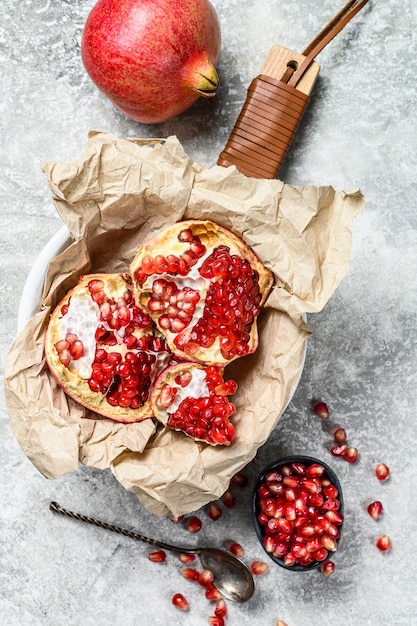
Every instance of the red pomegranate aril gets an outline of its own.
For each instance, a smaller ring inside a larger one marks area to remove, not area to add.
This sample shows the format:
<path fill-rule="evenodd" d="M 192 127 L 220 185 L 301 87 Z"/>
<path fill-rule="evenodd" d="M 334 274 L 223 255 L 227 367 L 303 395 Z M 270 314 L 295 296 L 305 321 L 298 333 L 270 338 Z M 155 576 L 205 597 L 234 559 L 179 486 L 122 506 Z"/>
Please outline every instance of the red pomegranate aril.
<path fill-rule="evenodd" d="M 328 407 L 326 403 L 321 401 L 319 401 L 314 403 L 313 408 L 315 414 L 322 419 L 327 419 L 329 416 L 329 411 Z"/>
<path fill-rule="evenodd" d="M 328 498 L 334 499 L 337 498 L 338 494 L 338 490 L 337 489 L 334 485 L 330 484 L 331 485 L 326 485 L 323 489 L 323 494 Z"/>
<path fill-rule="evenodd" d="M 296 474 L 300 476 L 304 475 L 306 471 L 306 467 L 304 464 L 300 463 L 293 463 L 292 462 L 291 467 L 295 473 Z"/>
<path fill-rule="evenodd" d="M 301 537 L 306 538 L 310 538 L 314 536 L 316 531 L 316 530 L 315 526 L 311 523 L 299 527 L 297 532 Z"/>
<path fill-rule="evenodd" d="M 199 574 L 199 573 L 196 569 L 189 567 L 182 569 L 182 574 L 185 579 L 192 581 L 197 581 Z"/>
<path fill-rule="evenodd" d="M 390 537 L 387 535 L 383 534 L 378 537 L 375 543 L 376 547 L 382 552 L 386 552 L 390 551 L 392 547 L 392 543 Z"/>
<path fill-rule="evenodd" d="M 343 456 L 344 460 L 352 464 L 355 464 L 358 460 L 358 450 L 356 447 L 352 446 L 348 446 Z"/>
<path fill-rule="evenodd" d="M 172 598 L 172 604 L 177 608 L 180 610 L 184 611 L 188 610 L 189 606 L 189 602 L 188 601 L 183 594 L 180 593 L 176 593 Z"/>
<path fill-rule="evenodd" d="M 329 551 L 333 552 L 336 551 L 337 547 L 337 543 L 335 539 L 329 535 L 325 534 L 321 537 L 321 545 Z"/>
<path fill-rule="evenodd" d="M 148 553 L 148 559 L 153 562 L 164 562 L 166 559 L 166 553 L 163 549 L 159 550 Z"/>
<path fill-rule="evenodd" d="M 390 470 L 388 466 L 384 463 L 378 463 L 375 468 L 375 472 L 376 476 L 379 481 L 384 481 L 388 479 L 390 475 Z"/>
<path fill-rule="evenodd" d="M 381 502 L 379 501 L 374 501 L 368 505 L 367 510 L 368 514 L 374 519 L 376 520 L 377 519 L 382 515 L 383 511 L 383 506 Z"/>
<path fill-rule="evenodd" d="M 264 574 L 268 571 L 269 567 L 268 566 L 265 562 L 258 560 L 254 560 L 250 565 L 250 569 L 252 573 L 256 576 L 259 576 Z"/>
<path fill-rule="evenodd" d="M 223 513 L 223 511 L 219 505 L 215 503 L 211 503 L 209 506 L 207 513 L 210 518 L 214 521 L 216 521 L 220 518 Z"/>
<path fill-rule="evenodd" d="M 333 456 L 338 457 L 344 457 L 345 454 L 348 447 L 346 443 L 342 443 L 331 447 L 330 452 Z"/>
<path fill-rule="evenodd" d="M 315 463 L 314 463 L 309 466 L 306 469 L 305 473 L 306 477 L 311 478 L 318 478 L 322 476 L 324 474 L 325 470 L 323 466 L 319 464 Z"/>
<path fill-rule="evenodd" d="M 233 476 L 231 480 L 231 484 L 238 485 L 236 486 L 242 487 L 246 486 L 248 482 L 248 478 L 245 474 L 238 472 Z"/>
<path fill-rule="evenodd" d="M 205 596 L 207 600 L 212 601 L 217 601 L 222 597 L 220 592 L 215 585 L 210 585 L 206 587 Z"/>
<path fill-rule="evenodd" d="M 214 612 L 215 616 L 224 618 L 227 614 L 227 607 L 226 603 L 224 599 L 219 599 L 216 605 Z"/>
<path fill-rule="evenodd" d="M 326 548 L 322 547 L 321 547 L 314 552 L 313 556 L 315 561 L 324 561 L 327 559 L 328 555 L 328 551 Z"/>
<path fill-rule="evenodd" d="M 265 551 L 269 553 L 273 553 L 275 552 L 277 543 L 273 535 L 274 535 L 280 531 L 278 529 L 274 530 L 272 530 L 268 525 L 268 530 L 270 534 L 266 534 L 263 538 L 263 544 Z M 268 524 L 273 521 L 274 520 L 269 520 Z"/>
<path fill-rule="evenodd" d="M 299 484 L 299 479 L 295 476 L 285 476 L 283 479 L 283 483 L 285 486 L 293 489 L 298 487 L 300 483 Z"/>
<path fill-rule="evenodd" d="M 208 619 L 208 624 L 211 626 L 224 626 L 225 623 L 223 617 L 214 615 L 215 616 L 209 616 Z"/>
<path fill-rule="evenodd" d="M 228 547 L 228 550 L 235 556 L 239 558 L 244 556 L 244 550 L 241 544 L 234 542 L 235 543 L 231 543 Z"/>
<path fill-rule="evenodd" d="M 291 522 L 295 520 L 297 516 L 297 513 L 295 505 L 291 502 L 287 502 L 283 507 L 283 512 L 286 519 Z"/>
<path fill-rule="evenodd" d="M 294 542 L 291 547 L 291 551 L 294 556 L 298 559 L 305 557 L 307 553 L 307 549 L 305 544 L 300 542 Z"/>
<path fill-rule="evenodd" d="M 330 522 L 331 524 L 340 525 L 342 524 L 344 520 L 344 516 L 337 510 L 328 510 L 330 511 L 326 511 L 325 516 L 326 520 Z M 327 530 L 328 526 L 326 526 L 325 530 Z"/>
<path fill-rule="evenodd" d="M 202 521 L 196 516 L 187 517 L 184 521 L 185 528 L 191 533 L 195 533 L 199 532 L 202 526 Z"/>
<path fill-rule="evenodd" d="M 315 479 L 303 478 L 301 478 L 300 482 L 300 486 L 309 493 L 314 494 L 319 492 L 319 487 Z"/>
<path fill-rule="evenodd" d="M 195 561 L 196 558 L 194 554 L 185 554 L 181 553 L 178 557 L 181 562 L 185 564 L 185 563 L 189 563 Z"/>
<path fill-rule="evenodd" d="M 316 494 L 312 493 L 314 494 L 309 494 L 307 501 L 307 504 L 310 506 L 319 507 L 323 505 L 324 501 L 324 497 L 321 493 Z"/>
<path fill-rule="evenodd" d="M 284 556 L 284 558 L 283 560 L 285 565 L 289 567 L 291 567 L 296 564 L 297 560 L 296 556 L 291 552 L 287 552 Z"/>
<path fill-rule="evenodd" d="M 321 507 L 323 510 L 330 511 L 338 510 L 340 507 L 340 501 L 337 499 L 332 499 L 328 498 L 330 499 L 325 500 L 322 505 Z"/>
<path fill-rule="evenodd" d="M 214 576 L 212 571 L 208 569 L 204 569 L 198 574 L 197 581 L 201 586 L 206 587 L 211 586 L 214 580 Z"/>
<path fill-rule="evenodd" d="M 225 506 L 229 508 L 233 508 L 235 506 L 236 502 L 236 497 L 234 493 L 229 489 L 223 494 L 222 499 L 222 501 Z"/>
<path fill-rule="evenodd" d="M 327 577 L 331 575 L 335 570 L 335 565 L 333 561 L 329 560 L 328 560 L 320 566 L 320 570 L 323 575 Z"/>
<path fill-rule="evenodd" d="M 345 429 L 340 427 L 336 429 L 333 433 L 333 437 L 335 441 L 339 443 L 343 443 L 346 441 L 347 437 Z"/>
<path fill-rule="evenodd" d="M 340 537 L 340 533 L 336 525 L 331 524 L 327 530 L 326 531 L 327 535 L 335 539 L 337 539 Z"/>

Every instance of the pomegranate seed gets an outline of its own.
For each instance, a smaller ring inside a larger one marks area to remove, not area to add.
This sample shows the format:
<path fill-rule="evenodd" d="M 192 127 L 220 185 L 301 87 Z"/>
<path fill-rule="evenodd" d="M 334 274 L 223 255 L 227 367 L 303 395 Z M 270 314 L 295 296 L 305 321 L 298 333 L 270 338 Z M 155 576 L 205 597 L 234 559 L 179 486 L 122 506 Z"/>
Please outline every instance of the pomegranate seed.
<path fill-rule="evenodd" d="M 305 473 L 308 478 L 318 478 L 323 475 L 323 474 L 325 470 L 323 466 L 319 464 L 315 463 L 312 464 L 306 468 L 306 472 Z"/>
<path fill-rule="evenodd" d="M 276 622 L 276 626 L 288 626 L 288 625 L 285 621 L 281 620 L 279 620 Z"/>
<path fill-rule="evenodd" d="M 179 560 L 183 563 L 189 563 L 195 560 L 196 559 L 195 555 L 191 554 L 179 554 Z"/>
<path fill-rule="evenodd" d="M 356 447 L 352 446 L 348 446 L 343 456 L 344 460 L 352 464 L 356 463 L 358 459 L 358 450 Z"/>
<path fill-rule="evenodd" d="M 375 543 L 376 547 L 382 552 L 386 552 L 390 550 L 391 550 L 392 546 L 391 538 L 387 535 L 380 535 L 377 539 Z"/>
<path fill-rule="evenodd" d="M 209 506 L 207 513 L 210 518 L 215 521 L 217 521 L 221 516 L 223 512 L 220 506 L 215 503 L 211 503 Z"/>
<path fill-rule="evenodd" d="M 320 570 L 323 575 L 327 576 L 331 575 L 334 571 L 335 569 L 335 565 L 333 561 L 329 560 L 328 560 L 320 566 Z"/>
<path fill-rule="evenodd" d="M 383 506 L 381 502 L 379 501 L 375 501 L 368 505 L 367 510 L 368 514 L 374 519 L 376 520 L 377 519 L 382 515 L 383 511 Z"/>
<path fill-rule="evenodd" d="M 210 601 L 218 601 L 222 596 L 221 597 L 221 593 L 214 585 L 210 585 L 206 587 L 205 595 L 206 599 Z"/>
<path fill-rule="evenodd" d="M 189 602 L 188 601 L 184 596 L 184 595 L 180 593 L 176 593 L 172 598 L 172 604 L 177 608 L 183 611 L 184 611 L 188 610 L 189 606 Z"/>
<path fill-rule="evenodd" d="M 204 569 L 198 574 L 197 581 L 201 586 L 206 587 L 211 586 L 214 580 L 214 575 L 212 571 L 208 569 Z"/>
<path fill-rule="evenodd" d="M 290 567 L 294 565 L 296 563 L 297 559 L 295 555 L 291 552 L 287 552 L 284 556 L 284 563 L 285 565 Z"/>
<path fill-rule="evenodd" d="M 265 562 L 258 560 L 256 560 L 251 563 L 250 568 L 252 573 L 257 576 L 265 574 L 268 570 L 268 566 Z"/>
<path fill-rule="evenodd" d="M 223 617 L 214 615 L 215 616 L 209 616 L 208 618 L 208 622 L 210 626 L 224 626 L 225 623 Z"/>
<path fill-rule="evenodd" d="M 240 473 L 236 473 L 231 479 L 231 483 L 237 485 L 237 486 L 242 487 L 246 485 L 248 481 L 248 477 L 244 474 Z"/>
<path fill-rule="evenodd" d="M 345 454 L 347 449 L 347 444 L 343 443 L 335 446 L 332 446 L 330 449 L 331 454 L 336 457 L 344 457 Z"/>
<path fill-rule="evenodd" d="M 314 403 L 313 408 L 315 414 L 322 419 L 327 419 L 329 416 L 329 410 L 327 404 L 324 402 L 320 401 Z"/>
<path fill-rule="evenodd" d="M 216 605 L 214 613 L 215 613 L 215 616 L 220 617 L 226 617 L 227 613 L 227 607 L 226 603 L 224 599 L 219 599 Z"/>
<path fill-rule="evenodd" d="M 235 542 L 231 544 L 230 544 L 228 548 L 228 549 L 234 556 L 239 557 L 243 557 L 244 554 L 244 550 L 241 544 Z"/>
<path fill-rule="evenodd" d="M 148 553 L 148 559 L 153 562 L 164 562 L 166 559 L 166 554 L 164 550 L 159 550 Z"/>
<path fill-rule="evenodd" d="M 384 481 L 388 479 L 390 475 L 390 470 L 388 466 L 384 463 L 378 463 L 375 468 L 375 472 L 376 476 L 379 481 Z"/>
<path fill-rule="evenodd" d="M 334 440 L 339 443 L 343 443 L 345 442 L 347 437 L 346 432 L 344 428 L 338 428 L 334 431 L 333 436 Z"/>
<path fill-rule="evenodd" d="M 192 581 L 197 581 L 199 574 L 199 573 L 196 569 L 188 567 L 189 568 L 183 568 L 182 570 L 182 574 L 185 579 Z"/>
<path fill-rule="evenodd" d="M 202 523 L 200 519 L 196 516 L 192 516 L 190 517 L 185 519 L 184 524 L 186 529 L 191 533 L 195 533 L 199 532 L 202 526 Z"/>
<path fill-rule="evenodd" d="M 229 508 L 233 508 L 235 506 L 236 502 L 236 498 L 233 492 L 229 489 L 224 493 L 222 497 L 222 501 L 225 506 Z"/>

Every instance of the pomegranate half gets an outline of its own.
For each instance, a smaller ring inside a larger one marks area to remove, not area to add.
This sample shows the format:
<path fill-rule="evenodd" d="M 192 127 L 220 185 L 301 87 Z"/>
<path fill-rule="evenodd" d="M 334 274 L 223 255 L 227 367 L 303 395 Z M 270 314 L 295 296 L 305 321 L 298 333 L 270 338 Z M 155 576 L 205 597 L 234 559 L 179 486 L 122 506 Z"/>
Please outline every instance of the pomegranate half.
<path fill-rule="evenodd" d="M 142 123 L 156 123 L 165 121 L 185 111 L 201 96 L 213 98 L 220 82 L 215 68 L 220 54 L 221 34 L 218 17 L 209 0 L 98 0 L 88 16 L 83 32 L 81 47 L 82 61 L 89 75 L 98 88 L 127 116 Z"/>
<path fill-rule="evenodd" d="M 261 262 L 245 242 L 228 230 L 210 221 L 190 220 L 173 224 L 140 247 L 130 267 L 136 299 L 149 314 L 165 337 L 172 352 L 182 359 L 223 366 L 238 358 L 254 352 L 258 346 L 257 317 L 272 285 L 273 275 Z"/>
<path fill-rule="evenodd" d="M 159 421 L 173 429 L 181 431 L 198 441 L 202 441 L 212 445 L 228 445 L 234 440 L 235 430 L 229 419 L 236 411 L 235 406 L 229 401 L 228 396 L 234 394 L 237 388 L 237 383 L 231 379 L 224 381 L 223 376 L 223 369 L 216 366 L 205 366 L 192 362 L 176 364 L 168 367 L 164 370 L 156 381 L 151 395 L 151 399 L 154 415 Z"/>
<path fill-rule="evenodd" d="M 92 274 L 83 276 L 73 289 L 69 291 L 51 315 L 45 338 L 45 356 L 51 372 L 67 394 L 84 406 L 99 414 L 121 422 L 134 422 L 153 416 L 150 399 L 151 384 L 170 361 L 172 357 L 164 339 L 154 326 L 151 319 L 134 301 L 131 277 L 127 274 Z"/>

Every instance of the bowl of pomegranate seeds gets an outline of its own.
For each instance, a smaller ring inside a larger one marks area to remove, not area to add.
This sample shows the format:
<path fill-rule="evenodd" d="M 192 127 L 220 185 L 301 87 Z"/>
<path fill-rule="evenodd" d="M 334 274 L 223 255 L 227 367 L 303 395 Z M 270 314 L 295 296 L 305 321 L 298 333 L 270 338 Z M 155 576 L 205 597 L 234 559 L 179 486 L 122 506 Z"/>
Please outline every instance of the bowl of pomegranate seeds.
<path fill-rule="evenodd" d="M 260 542 L 268 556 L 281 567 L 295 571 L 307 571 L 320 566 L 331 557 L 337 549 L 341 535 L 344 519 L 343 495 L 340 483 L 335 473 L 325 462 L 308 456 L 288 456 L 271 463 L 259 474 L 254 487 L 252 502 L 252 510 L 255 529 Z"/>

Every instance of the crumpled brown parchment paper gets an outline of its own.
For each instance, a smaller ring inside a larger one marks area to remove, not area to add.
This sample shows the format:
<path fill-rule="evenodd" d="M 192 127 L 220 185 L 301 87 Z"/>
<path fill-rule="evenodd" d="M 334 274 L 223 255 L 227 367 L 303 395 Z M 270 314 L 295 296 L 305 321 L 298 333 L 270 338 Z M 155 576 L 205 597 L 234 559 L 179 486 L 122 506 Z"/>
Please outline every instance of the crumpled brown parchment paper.
<path fill-rule="evenodd" d="M 162 140 L 124 140 L 110 134 L 91 132 L 82 157 L 71 162 L 42 164 L 56 208 L 74 240 L 49 264 L 40 308 L 19 335 L 7 355 L 5 385 L 11 428 L 25 454 L 43 475 L 52 479 L 76 471 L 79 462 L 98 469 L 110 468 L 119 482 L 134 494 L 149 511 L 174 518 L 197 509 L 224 494 L 232 476 L 254 458 L 259 447 L 265 443 L 286 407 L 301 375 L 309 331 L 302 314 L 321 310 L 347 272 L 350 258 L 352 220 L 365 204 L 361 191 L 337 192 L 331 187 L 294 187 L 277 180 L 248 179 L 233 168 L 200 166 L 188 156 L 175 136 Z M 259 318 L 260 346 L 255 354 L 233 362 L 226 372 L 236 378 L 239 387 L 234 399 L 238 411 L 233 419 L 238 434 L 230 447 L 211 447 L 149 421 L 130 424 L 116 423 L 87 411 L 65 395 L 50 374 L 43 353 L 44 334 L 50 311 L 83 273 L 127 271 L 139 244 L 172 222 L 189 218 L 210 219 L 240 235 L 275 274 L 275 285 Z"/>

